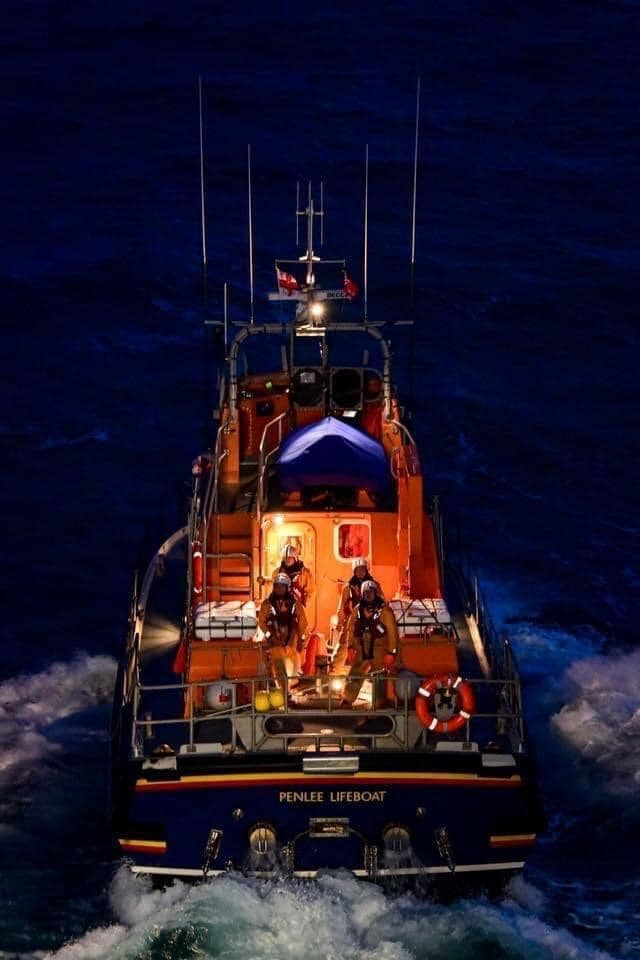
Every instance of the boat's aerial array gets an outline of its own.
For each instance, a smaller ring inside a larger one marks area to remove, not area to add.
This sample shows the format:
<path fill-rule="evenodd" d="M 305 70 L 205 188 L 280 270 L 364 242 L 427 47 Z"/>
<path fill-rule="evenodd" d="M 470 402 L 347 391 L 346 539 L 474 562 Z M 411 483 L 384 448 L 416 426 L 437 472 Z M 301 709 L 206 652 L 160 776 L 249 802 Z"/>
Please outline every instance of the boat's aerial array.
<path fill-rule="evenodd" d="M 457 558 L 445 552 L 438 501 L 426 499 L 419 451 L 403 417 L 391 371 L 389 325 L 370 323 L 345 261 L 320 259 L 313 250 L 314 205 L 309 187 L 305 255 L 275 264 L 277 288 L 262 317 L 237 326 L 219 377 L 218 428 L 213 446 L 195 459 L 189 521 L 160 547 L 133 593 L 128 634 L 116 689 L 113 723 L 113 825 L 117 845 L 137 873 L 200 878 L 238 869 L 257 876 L 314 877 L 320 870 L 342 868 L 367 879 L 429 875 L 502 878 L 522 868 L 539 824 L 532 761 L 523 718 L 520 681 L 508 641 L 494 631 L 474 578 Z M 163 643 L 162 620 L 180 624 L 178 643 Z"/>

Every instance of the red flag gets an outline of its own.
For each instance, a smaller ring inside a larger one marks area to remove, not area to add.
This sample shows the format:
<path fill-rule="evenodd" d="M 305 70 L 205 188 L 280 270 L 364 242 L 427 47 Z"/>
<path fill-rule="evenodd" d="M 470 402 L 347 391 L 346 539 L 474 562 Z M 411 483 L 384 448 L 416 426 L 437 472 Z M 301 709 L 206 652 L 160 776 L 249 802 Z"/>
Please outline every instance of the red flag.
<path fill-rule="evenodd" d="M 343 287 L 346 299 L 351 300 L 356 299 L 359 293 L 359 288 L 356 282 L 349 278 L 346 271 L 344 275 Z"/>
<path fill-rule="evenodd" d="M 186 637 L 183 637 L 177 650 L 172 666 L 173 672 L 177 674 L 181 674 L 186 670 L 188 657 Z"/>
<path fill-rule="evenodd" d="M 276 267 L 278 284 L 279 290 L 287 292 L 290 297 L 292 292 L 300 289 L 299 285 L 295 277 L 290 273 L 283 271 Z"/>

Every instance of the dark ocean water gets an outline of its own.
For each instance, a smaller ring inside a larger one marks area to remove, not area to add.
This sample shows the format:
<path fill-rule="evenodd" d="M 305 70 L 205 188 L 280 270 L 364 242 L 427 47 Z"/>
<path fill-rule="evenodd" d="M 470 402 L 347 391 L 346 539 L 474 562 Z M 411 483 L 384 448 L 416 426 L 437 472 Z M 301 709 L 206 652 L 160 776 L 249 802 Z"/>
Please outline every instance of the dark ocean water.
<path fill-rule="evenodd" d="M 637 2 L 499 3 L 289 5 L 141 2 L 127 8 L 86 2 L 8 1 L 0 33 L 2 106 L 0 270 L 3 338 L 0 437 L 4 545 L 0 709 L 0 957 L 207 957 L 525 958 L 640 957 L 640 652 L 636 638 L 639 610 L 638 275 L 640 115 Z M 462 524 L 496 619 L 509 633 L 519 658 L 549 829 L 504 901 L 464 900 L 450 907 L 384 893 L 339 875 L 308 885 L 260 884 L 232 877 L 199 888 L 153 892 L 110 860 L 105 818 L 109 699 L 125 624 L 131 572 L 184 517 L 191 460 L 205 442 L 216 346 L 205 339 L 202 320 L 221 317 L 222 283 L 229 281 L 234 319 L 247 317 L 246 143 L 253 144 L 257 298 L 272 287 L 272 257 L 291 253 L 296 178 L 327 179 L 327 255 L 349 255 L 353 276 L 362 279 L 363 145 L 370 148 L 370 317 L 391 319 L 406 308 L 415 81 L 420 72 L 423 85 L 418 243 L 419 306 L 412 391 L 408 342 L 397 342 L 396 373 L 424 452 L 430 491 L 440 493 L 451 530 Z M 206 300 L 200 265 L 197 74 L 205 77 L 209 266 Z"/>

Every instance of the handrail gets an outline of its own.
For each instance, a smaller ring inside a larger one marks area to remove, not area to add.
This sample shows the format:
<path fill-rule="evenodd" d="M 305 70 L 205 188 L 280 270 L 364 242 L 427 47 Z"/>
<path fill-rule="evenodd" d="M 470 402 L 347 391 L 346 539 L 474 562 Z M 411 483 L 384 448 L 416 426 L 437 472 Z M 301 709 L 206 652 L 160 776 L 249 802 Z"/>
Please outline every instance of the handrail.
<path fill-rule="evenodd" d="M 500 676 L 496 681 L 504 684 L 509 708 L 518 717 L 518 732 L 520 744 L 525 742 L 520 678 L 512 650 L 507 638 L 501 640 L 489 612 L 483 592 L 480 588 L 477 576 L 474 576 L 473 589 L 460 567 L 449 564 L 449 571 L 456 580 L 466 612 L 474 616 L 491 671 Z"/>
<path fill-rule="evenodd" d="M 262 433 L 259 445 L 258 476 L 256 505 L 259 518 L 263 509 L 264 487 L 264 478 L 269 457 L 273 455 L 279 448 L 282 442 L 283 436 L 283 422 L 285 418 L 290 418 L 291 414 L 290 410 L 286 410 L 265 424 Z M 278 423 L 278 440 L 276 446 L 272 448 L 265 454 L 266 441 L 269 430 Z"/>
<path fill-rule="evenodd" d="M 290 410 L 285 410 L 276 417 L 266 423 L 263 429 L 259 446 L 259 467 L 263 465 L 265 457 L 264 448 L 268 432 L 274 424 L 279 424 L 278 431 L 278 441 L 275 448 L 271 450 L 277 449 L 282 441 L 282 422 L 285 418 L 290 417 Z"/>
<path fill-rule="evenodd" d="M 220 452 L 221 441 L 224 434 L 228 432 L 228 429 L 232 422 L 231 418 L 228 416 L 224 423 L 220 425 L 216 437 L 213 453 L 213 474 L 210 482 L 208 486 L 202 511 L 205 524 L 208 524 L 211 515 L 217 508 L 219 484 L 219 469 L 220 465 L 229 452 L 227 451 Z"/>
<path fill-rule="evenodd" d="M 415 749 L 420 739 L 427 747 L 429 730 L 420 728 L 418 720 L 410 727 L 409 718 L 413 713 L 414 694 L 410 692 L 409 678 L 404 675 L 381 674 L 352 675 L 358 679 L 403 685 L 396 693 L 396 708 L 374 709 L 358 709 L 357 717 L 362 720 L 385 717 L 390 720 L 390 729 L 373 734 L 363 725 L 362 731 L 351 729 L 323 734 L 313 731 L 268 731 L 256 722 L 279 716 L 293 716 L 299 719 L 314 715 L 313 707 L 303 711 L 289 708 L 289 680 L 284 678 L 284 704 L 282 708 L 267 712 L 258 711 L 255 706 L 256 692 L 270 688 L 269 677 L 262 675 L 236 680 L 224 678 L 221 682 L 233 689 L 232 704 L 225 709 L 205 711 L 199 717 L 194 714 L 194 691 L 206 689 L 214 680 L 169 684 L 141 684 L 139 674 L 135 678 L 131 742 L 133 754 L 140 757 L 140 742 L 144 756 L 144 740 L 150 738 L 155 728 L 170 728 L 185 724 L 188 729 L 187 749 L 193 749 L 196 724 L 212 719 L 249 718 L 251 729 L 238 732 L 234 724 L 231 745 L 235 748 L 238 735 L 251 738 L 250 751 L 259 751 L 267 739 L 282 739 L 284 752 L 288 750 L 287 741 L 303 737 L 319 742 L 339 741 L 339 749 L 344 750 L 344 741 L 361 738 L 378 740 L 391 739 L 400 747 L 407 751 Z M 496 712 L 476 712 L 467 720 L 459 739 L 470 743 L 472 727 L 480 720 L 495 720 L 499 731 L 501 725 L 511 721 L 516 742 L 511 741 L 512 752 L 523 752 L 524 730 L 518 680 L 471 678 L 469 682 L 474 686 L 496 687 L 503 703 Z M 174 695 L 177 690 L 183 691 L 189 707 L 187 715 L 155 718 L 148 712 L 139 713 L 146 708 L 143 695 L 166 691 Z M 354 711 L 342 709 L 328 697 L 326 707 L 319 707 L 317 712 L 338 718 L 354 718 Z M 244 705 L 236 702 L 237 688 L 250 686 L 250 701 Z M 322 673 L 306 678 L 305 682 L 326 684 L 332 680 L 331 674 Z"/>
<path fill-rule="evenodd" d="M 247 562 L 249 578 L 249 593 L 251 593 L 253 582 L 253 559 L 250 554 L 239 552 L 213 552 L 205 551 L 205 560 L 212 559 L 212 560 L 229 559 L 242 559 Z"/>
<path fill-rule="evenodd" d="M 406 436 L 409 444 L 413 445 L 414 447 L 417 446 L 415 440 L 412 435 L 408 428 L 400 421 L 396 419 L 392 418 L 388 418 L 385 423 L 391 424 L 399 428 Z"/>

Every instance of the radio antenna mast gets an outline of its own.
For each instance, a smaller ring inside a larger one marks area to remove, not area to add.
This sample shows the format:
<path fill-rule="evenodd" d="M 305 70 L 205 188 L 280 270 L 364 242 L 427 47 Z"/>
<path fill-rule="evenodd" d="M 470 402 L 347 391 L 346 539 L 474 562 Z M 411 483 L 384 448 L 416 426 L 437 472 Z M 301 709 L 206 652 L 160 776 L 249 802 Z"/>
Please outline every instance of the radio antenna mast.
<path fill-rule="evenodd" d="M 248 195 L 249 229 L 249 262 L 250 284 L 250 323 L 254 324 L 254 271 L 253 248 L 253 226 L 252 203 L 251 161 L 251 145 L 248 143 L 247 150 Z"/>
<path fill-rule="evenodd" d="M 202 259 L 206 279 L 207 252 L 206 247 L 205 195 L 204 154 L 203 104 L 202 79 L 201 74 L 198 79 L 199 101 L 199 127 L 200 149 L 200 170 L 201 204 L 201 220 L 202 242 Z"/>
<path fill-rule="evenodd" d="M 368 311 L 368 191 L 369 169 L 369 147 L 366 143 L 365 150 L 365 181 L 364 214 L 364 269 L 363 273 L 364 287 L 364 322 L 367 323 Z"/>
<path fill-rule="evenodd" d="M 415 129 L 414 152 L 413 186 L 412 197 L 412 217 L 411 240 L 411 253 L 410 257 L 411 269 L 411 298 L 413 303 L 415 296 L 415 275 L 416 253 L 416 215 L 417 193 L 418 157 L 419 135 L 420 102 L 421 84 L 421 79 L 418 75 L 417 83 Z"/>

